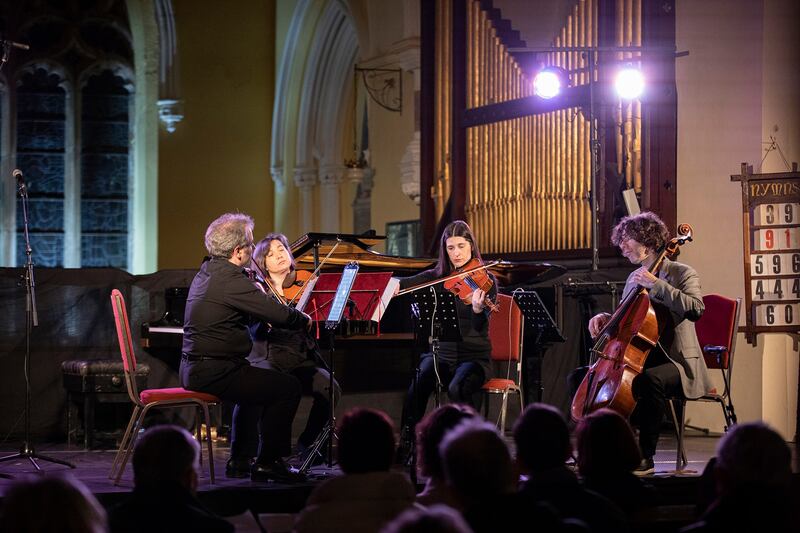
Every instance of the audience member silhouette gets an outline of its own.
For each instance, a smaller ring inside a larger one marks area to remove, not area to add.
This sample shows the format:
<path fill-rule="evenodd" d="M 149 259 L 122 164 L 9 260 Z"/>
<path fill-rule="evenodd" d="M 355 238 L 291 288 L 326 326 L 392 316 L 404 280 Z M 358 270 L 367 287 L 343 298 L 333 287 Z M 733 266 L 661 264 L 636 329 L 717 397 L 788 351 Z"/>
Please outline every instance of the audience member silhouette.
<path fill-rule="evenodd" d="M 514 435 L 517 452 L 517 463 L 521 473 L 529 476 L 520 489 L 519 496 L 523 507 L 536 503 L 546 502 L 554 507 L 564 519 L 576 519 L 582 521 L 594 532 L 617 532 L 629 530 L 627 520 L 621 509 L 605 497 L 581 486 L 575 473 L 566 467 L 566 461 L 571 457 L 572 451 L 568 426 L 560 412 L 554 407 L 541 403 L 533 403 L 526 408 L 515 424 Z"/>
<path fill-rule="evenodd" d="M 178 531 L 207 532 L 230 532 L 234 530 L 232 525 L 203 506 L 196 497 L 199 470 L 200 446 L 190 433 L 181 427 L 170 425 L 161 425 L 150 428 L 137 441 L 133 456 L 134 490 L 129 498 L 110 512 L 110 524 L 112 533 L 149 533 Z"/>
<path fill-rule="evenodd" d="M 418 464 L 418 468 L 421 475 L 427 478 L 423 491 L 417 495 L 417 502 L 423 505 L 430 505 L 439 503 L 452 506 L 456 505 L 453 495 L 445 480 L 445 476 L 439 449 L 440 444 L 448 432 L 465 420 L 480 417 L 473 408 L 464 404 L 446 404 L 427 414 L 416 427 L 416 441 Z"/>
<path fill-rule="evenodd" d="M 627 420 L 614 410 L 604 408 L 587 415 L 578 424 L 576 430 L 577 465 L 584 486 L 604 496 L 616 504 L 631 518 L 657 504 L 657 495 L 654 487 L 632 473 L 641 463 L 641 453 L 632 429 Z"/>
<path fill-rule="evenodd" d="M 435 504 L 425 508 L 413 507 L 406 510 L 381 530 L 381 533 L 473 533 L 470 527 L 459 513 L 451 507 L 441 504 Z"/>
<path fill-rule="evenodd" d="M 791 485 L 791 452 L 783 438 L 766 424 L 762 422 L 736 424 L 719 441 L 713 468 L 716 498 L 698 521 L 681 531 L 694 533 L 744 531 L 800 532 L 800 512 L 797 505 L 799 500 L 796 488 Z"/>
<path fill-rule="evenodd" d="M 88 489 L 81 482 L 74 478 L 48 475 L 29 478 L 15 481 L 4 496 L 0 513 L 0 532 L 7 533 L 104 533 L 108 531 L 106 512 Z"/>
<path fill-rule="evenodd" d="M 301 533 L 314 532 L 345 531 L 352 533 L 375 532 L 410 506 L 414 505 L 415 489 L 404 473 L 390 472 L 396 446 L 394 425 L 385 413 L 374 409 L 357 408 L 348 412 L 341 418 L 338 428 L 338 461 L 344 475 L 327 480 L 316 487 L 312 492 L 305 507 L 295 522 L 295 531 Z"/>
<path fill-rule="evenodd" d="M 464 421 L 446 435 L 439 447 L 447 483 L 453 492 L 458 508 L 472 529 L 477 533 L 517 528 L 520 523 L 535 525 L 535 531 L 559 531 L 562 524 L 557 514 L 550 508 L 535 505 L 520 507 L 516 500 L 517 473 L 507 445 L 493 424 L 477 419 Z"/>

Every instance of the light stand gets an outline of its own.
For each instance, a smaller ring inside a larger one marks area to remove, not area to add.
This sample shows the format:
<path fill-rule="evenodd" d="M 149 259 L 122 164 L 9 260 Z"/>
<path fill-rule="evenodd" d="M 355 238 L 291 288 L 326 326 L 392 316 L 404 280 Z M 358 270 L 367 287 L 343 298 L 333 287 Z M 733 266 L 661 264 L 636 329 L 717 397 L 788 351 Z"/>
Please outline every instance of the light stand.
<path fill-rule="evenodd" d="M 42 471 L 36 459 L 55 463 L 74 468 L 76 466 L 68 462 L 40 455 L 36 453 L 30 439 L 30 409 L 31 393 L 30 370 L 31 340 L 32 328 L 38 326 L 38 317 L 35 294 L 35 285 L 32 256 L 29 236 L 28 207 L 28 194 L 21 170 L 14 170 L 13 175 L 18 181 L 18 193 L 20 197 L 22 206 L 26 256 L 26 263 L 24 276 L 27 295 L 26 300 L 26 348 L 24 362 L 24 371 L 26 388 L 24 409 L 25 427 L 24 440 L 19 453 L 0 458 L 0 462 L 10 461 L 27 458 L 38 471 Z"/>

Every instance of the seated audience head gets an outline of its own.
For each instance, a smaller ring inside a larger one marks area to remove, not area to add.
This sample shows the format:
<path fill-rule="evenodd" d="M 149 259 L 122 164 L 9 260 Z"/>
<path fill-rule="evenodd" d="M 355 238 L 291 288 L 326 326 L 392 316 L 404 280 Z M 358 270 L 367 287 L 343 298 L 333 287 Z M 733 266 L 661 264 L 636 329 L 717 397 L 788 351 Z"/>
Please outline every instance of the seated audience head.
<path fill-rule="evenodd" d="M 580 474 L 585 477 L 600 477 L 619 474 L 625 472 L 630 472 L 636 468 L 641 461 L 641 455 L 632 428 L 626 419 L 617 412 L 607 408 L 602 408 L 584 417 L 578 424 L 576 431 L 577 465 Z"/>
<path fill-rule="evenodd" d="M 349 474 L 388 471 L 392 464 L 396 445 L 394 425 L 387 415 L 381 411 L 367 408 L 355 408 L 344 414 L 339 423 L 338 428 L 339 443 L 338 448 L 338 458 L 340 467 L 344 473 Z"/>
<path fill-rule="evenodd" d="M 427 414 L 416 427 L 417 434 L 416 438 L 418 463 L 421 473 L 425 476 L 444 480 L 444 473 L 439 448 L 440 444 L 447 433 L 466 419 L 473 419 L 479 416 L 473 408 L 464 404 L 445 404 Z"/>
<path fill-rule="evenodd" d="M 718 444 L 715 469 L 715 476 L 719 493 L 723 494 L 744 487 L 786 488 L 791 480 L 791 452 L 782 436 L 763 422 L 735 424 L 722 438 Z"/>
<path fill-rule="evenodd" d="M 486 499 L 493 499 L 516 490 L 517 477 L 507 445 L 493 424 L 477 419 L 463 421 L 445 436 L 439 448 L 443 463 L 446 480 L 461 504 L 465 509 L 485 503 Z"/>
<path fill-rule="evenodd" d="M 46 475 L 15 481 L 5 495 L 0 513 L 0 531 L 12 533 L 20 532 L 39 533 L 61 532 L 70 533 L 102 533 L 108 530 L 106 512 L 89 490 L 79 481 L 68 476 Z"/>
<path fill-rule="evenodd" d="M 154 487 L 165 482 L 174 482 L 194 493 L 197 487 L 200 453 L 200 445 L 186 429 L 173 425 L 159 425 L 148 429 L 137 441 L 133 455 L 134 482 L 136 487 Z"/>
<path fill-rule="evenodd" d="M 402 513 L 382 529 L 380 533 L 472 533 L 471 529 L 459 512 L 446 505 L 437 504 L 429 507 L 412 507 Z"/>
<path fill-rule="evenodd" d="M 572 451 L 568 426 L 560 411 L 551 405 L 540 403 L 533 403 L 526 408 L 515 423 L 513 431 L 517 452 L 517 461 L 523 473 L 534 473 L 546 471 L 563 465 L 570 456 Z"/>

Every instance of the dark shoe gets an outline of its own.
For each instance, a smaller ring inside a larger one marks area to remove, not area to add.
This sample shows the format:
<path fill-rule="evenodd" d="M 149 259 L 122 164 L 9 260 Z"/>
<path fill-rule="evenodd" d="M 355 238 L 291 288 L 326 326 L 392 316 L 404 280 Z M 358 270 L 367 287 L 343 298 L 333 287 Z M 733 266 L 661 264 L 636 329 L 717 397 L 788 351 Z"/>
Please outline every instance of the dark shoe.
<path fill-rule="evenodd" d="M 226 477 L 233 478 L 245 478 L 250 476 L 253 460 L 249 458 L 243 458 L 231 457 L 227 462 L 225 471 Z"/>
<path fill-rule="evenodd" d="M 276 482 L 288 484 L 302 482 L 306 481 L 306 476 L 298 472 L 294 472 L 290 468 L 281 458 L 268 464 L 254 463 L 251 469 L 251 481 L 265 482 L 271 480 Z"/>
<path fill-rule="evenodd" d="M 634 475 L 641 476 L 651 475 L 655 473 L 654 461 L 652 457 L 642 459 L 640 464 L 633 472 Z"/>

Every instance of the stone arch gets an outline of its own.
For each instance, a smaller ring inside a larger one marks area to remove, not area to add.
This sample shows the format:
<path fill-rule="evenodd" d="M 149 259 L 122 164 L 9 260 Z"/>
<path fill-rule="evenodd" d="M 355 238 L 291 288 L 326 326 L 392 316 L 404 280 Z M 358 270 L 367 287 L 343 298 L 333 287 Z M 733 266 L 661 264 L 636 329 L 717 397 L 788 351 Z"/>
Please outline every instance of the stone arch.
<path fill-rule="evenodd" d="M 275 225 L 284 231 L 293 230 L 297 233 L 319 228 L 325 231 L 339 231 L 338 190 L 344 168 L 339 160 L 342 156 L 342 139 L 352 93 L 352 74 L 359 47 L 352 15 L 341 0 L 306 0 L 298 3 L 288 32 L 277 78 L 272 133 L 271 172 L 276 185 L 275 204 Z M 287 220 L 300 219 L 298 228 L 286 228 Z M 319 219 L 314 219 L 315 212 L 321 212 Z M 317 199 L 320 207 L 315 209 L 315 195 Z M 297 187 L 291 187 L 290 178 Z"/>

